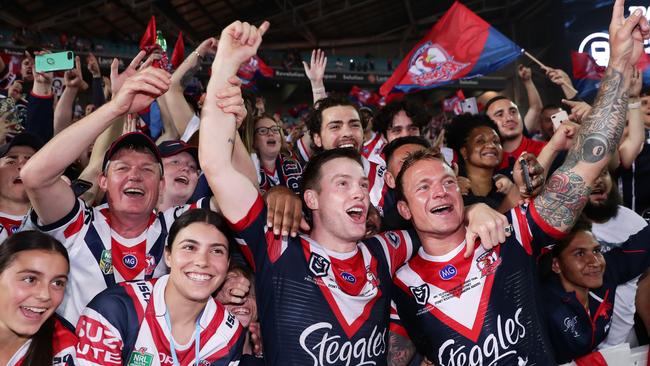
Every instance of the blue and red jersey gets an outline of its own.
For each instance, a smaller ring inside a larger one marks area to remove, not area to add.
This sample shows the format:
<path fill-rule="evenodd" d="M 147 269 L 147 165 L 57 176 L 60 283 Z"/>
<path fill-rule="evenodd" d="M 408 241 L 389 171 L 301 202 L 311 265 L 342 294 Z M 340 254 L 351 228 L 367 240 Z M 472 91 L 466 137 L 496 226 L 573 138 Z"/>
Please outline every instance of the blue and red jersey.
<path fill-rule="evenodd" d="M 253 266 L 256 273 L 256 291 L 264 344 L 265 361 L 270 365 L 386 365 L 388 342 L 389 315 L 392 273 L 414 252 L 410 234 L 405 231 L 386 233 L 358 243 L 357 248 L 351 253 L 336 253 L 328 250 L 307 236 L 294 238 L 275 236 L 266 226 L 266 209 L 262 200 L 259 196 L 246 216 L 233 226 L 244 255 Z"/>
<path fill-rule="evenodd" d="M 554 241 L 553 237 L 558 237 L 562 234 L 543 222 L 532 205 L 528 208 L 516 207 L 506 215 L 515 232 L 502 244 L 488 251 L 478 244 L 471 258 L 464 258 L 465 245 L 461 244 L 449 253 L 441 256 L 428 255 L 421 247 L 417 255 L 396 272 L 394 298 L 400 319 L 419 352 L 438 365 L 459 365 L 464 364 L 543 365 L 554 364 L 550 343 L 546 335 L 538 293 L 539 284 L 536 271 L 536 255 L 539 248 Z"/>

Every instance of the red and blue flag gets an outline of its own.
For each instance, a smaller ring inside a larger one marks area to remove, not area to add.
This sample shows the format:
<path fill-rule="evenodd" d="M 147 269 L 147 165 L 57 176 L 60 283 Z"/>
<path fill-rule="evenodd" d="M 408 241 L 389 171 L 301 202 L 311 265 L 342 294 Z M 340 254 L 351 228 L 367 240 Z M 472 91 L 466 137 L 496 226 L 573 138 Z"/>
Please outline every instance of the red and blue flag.
<path fill-rule="evenodd" d="M 256 89 L 256 85 L 255 81 L 258 76 L 267 77 L 273 77 L 275 71 L 265 63 L 258 55 L 253 56 L 246 62 L 241 65 L 236 75 L 242 80 L 242 87 L 249 89 Z"/>
<path fill-rule="evenodd" d="M 573 80 L 579 96 L 584 99 L 594 96 L 597 91 L 605 71 L 605 67 L 599 66 L 590 54 L 573 51 L 571 53 Z"/>
<path fill-rule="evenodd" d="M 459 79 L 467 79 L 489 74 L 500 69 L 514 60 L 522 53 L 522 49 L 469 9 L 456 1 L 424 38 L 420 40 L 403 60 L 393 74 L 380 88 L 380 94 L 385 95 L 394 91 L 409 92 L 433 88 L 444 85 Z"/>

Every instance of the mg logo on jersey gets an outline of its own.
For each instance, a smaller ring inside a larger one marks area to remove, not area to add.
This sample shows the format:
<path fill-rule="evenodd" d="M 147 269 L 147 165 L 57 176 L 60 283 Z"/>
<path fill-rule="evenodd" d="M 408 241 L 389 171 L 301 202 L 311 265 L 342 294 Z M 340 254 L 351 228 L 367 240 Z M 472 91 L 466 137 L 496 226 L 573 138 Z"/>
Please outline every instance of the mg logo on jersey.
<path fill-rule="evenodd" d="M 312 273 L 317 277 L 322 277 L 326 276 L 330 265 L 330 263 L 327 259 L 316 253 L 311 253 L 309 264 L 309 268 Z"/>
<path fill-rule="evenodd" d="M 423 305 L 427 304 L 430 294 L 429 288 L 427 284 L 422 284 L 424 285 L 416 286 L 410 286 L 409 288 L 415 299 L 416 303 L 423 306 Z"/>
<path fill-rule="evenodd" d="M 440 278 L 444 280 L 449 280 L 456 276 L 458 272 L 456 268 L 451 264 L 447 264 L 446 266 L 442 268 L 439 272 Z"/>
<path fill-rule="evenodd" d="M 346 281 L 353 284 L 356 283 L 356 278 L 351 274 L 347 272 L 342 272 L 341 275 L 342 278 Z"/>
<path fill-rule="evenodd" d="M 138 263 L 137 257 L 135 255 L 131 254 L 127 254 L 123 257 L 122 261 L 125 266 L 130 269 L 132 269 L 136 267 Z"/>

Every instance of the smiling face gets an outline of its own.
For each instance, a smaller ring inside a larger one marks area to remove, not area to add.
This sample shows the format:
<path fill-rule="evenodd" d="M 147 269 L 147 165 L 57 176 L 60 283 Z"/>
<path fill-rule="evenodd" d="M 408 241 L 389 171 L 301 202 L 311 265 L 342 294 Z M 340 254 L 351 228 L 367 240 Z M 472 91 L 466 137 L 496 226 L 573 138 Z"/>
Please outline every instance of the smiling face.
<path fill-rule="evenodd" d="M 31 156 L 36 152 L 32 147 L 26 146 L 13 146 L 4 157 L 0 158 L 0 200 L 7 200 L 13 202 L 28 203 L 29 201 L 20 177 L 20 170 Z"/>
<path fill-rule="evenodd" d="M 553 258 L 552 269 L 560 277 L 562 285 L 567 292 L 599 288 L 603 285 L 603 276 L 606 264 L 600 246 L 591 233 L 587 231 L 578 231 L 567 246 L 563 249 L 559 256 Z"/>
<path fill-rule="evenodd" d="M 253 147 L 254 147 L 260 156 L 262 158 L 270 160 L 276 158 L 280 152 L 282 145 L 280 130 L 280 128 L 276 122 L 268 118 L 261 118 L 255 123 Z"/>
<path fill-rule="evenodd" d="M 26 250 L 17 253 L 12 261 L 0 275 L 0 292 L 4 295 L 0 296 L 0 329 L 3 333 L 9 331 L 18 336 L 27 337 L 34 335 L 48 318 L 52 315 L 63 299 L 65 286 L 67 281 L 68 263 L 62 255 L 54 251 L 38 250 Z"/>
<path fill-rule="evenodd" d="M 229 253 L 228 240 L 225 235 L 214 226 L 203 222 L 194 222 L 179 231 L 171 246 L 171 250 L 165 249 L 165 261 L 170 269 L 170 275 L 168 285 L 168 289 L 174 298 L 178 300 L 197 302 L 207 302 L 212 295 L 224 282 L 229 267 Z"/>
<path fill-rule="evenodd" d="M 464 232 L 463 228 L 464 208 L 462 198 L 454 172 L 448 165 L 439 160 L 429 159 L 422 159 L 414 163 L 403 173 L 402 180 L 403 195 L 405 199 L 398 202 L 398 210 L 401 216 L 411 221 L 421 237 L 427 236 L 437 239 L 443 239 Z"/>
<path fill-rule="evenodd" d="M 420 136 L 420 129 L 414 124 L 412 120 L 403 109 L 394 115 L 391 125 L 387 130 L 386 133 L 387 142 L 389 143 L 395 139 L 400 137 L 411 136 Z"/>
<path fill-rule="evenodd" d="M 320 133 L 314 134 L 313 139 L 315 145 L 325 150 L 329 150 L 339 147 L 350 147 L 358 151 L 361 149 L 363 138 L 363 128 L 359 114 L 353 106 L 348 106 L 338 105 L 326 109 L 322 111 L 322 120 Z"/>
<path fill-rule="evenodd" d="M 164 178 L 165 184 L 163 194 L 170 198 L 169 202 L 174 202 L 174 206 L 186 203 L 193 194 L 197 184 L 199 176 L 199 171 L 197 163 L 190 153 L 184 151 L 172 156 L 162 158 L 164 170 Z"/>
<path fill-rule="evenodd" d="M 159 192 L 163 187 L 164 181 L 161 177 L 160 167 L 155 157 L 148 151 L 138 151 L 123 147 L 112 156 L 105 173 L 99 176 L 99 185 L 101 189 L 107 192 L 107 198 L 112 215 L 139 215 L 147 219 L 156 205 Z"/>
<path fill-rule="evenodd" d="M 366 219 L 370 202 L 368 190 L 368 179 L 364 173 L 363 168 L 358 162 L 348 158 L 337 158 L 324 163 L 320 169 L 320 176 L 317 189 L 307 189 L 304 194 L 304 199 L 314 218 L 314 230 L 327 233 L 327 237 L 332 237 L 341 242 L 355 242 L 364 237 L 366 230 Z"/>
<path fill-rule="evenodd" d="M 523 132 L 523 126 L 517 105 L 508 99 L 500 99 L 491 104 L 486 112 L 487 115 L 497 124 L 501 137 L 505 140 L 512 140 L 520 137 Z"/>
<path fill-rule="evenodd" d="M 461 154 L 466 164 L 484 168 L 496 168 L 500 163 L 502 156 L 502 148 L 499 136 L 495 130 L 486 126 L 481 126 L 473 129 L 470 133 L 465 144 L 461 149 Z"/>

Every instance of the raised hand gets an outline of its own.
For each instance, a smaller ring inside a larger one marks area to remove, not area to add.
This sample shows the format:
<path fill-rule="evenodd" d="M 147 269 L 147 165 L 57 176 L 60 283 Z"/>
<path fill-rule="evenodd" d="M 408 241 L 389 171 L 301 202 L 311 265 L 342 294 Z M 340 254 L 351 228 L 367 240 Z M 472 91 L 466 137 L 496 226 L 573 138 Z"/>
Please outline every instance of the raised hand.
<path fill-rule="evenodd" d="M 67 71 L 64 74 L 64 83 L 66 87 L 75 88 L 79 88 L 82 86 L 83 82 L 81 67 L 80 57 L 75 55 L 75 68 Z"/>
<path fill-rule="evenodd" d="M 155 68 L 146 68 L 139 71 L 125 80 L 117 93 L 111 102 L 114 106 L 119 114 L 141 111 L 152 103 L 154 99 L 165 93 L 168 90 L 171 83 L 171 75 L 167 72 L 161 69 Z"/>
<path fill-rule="evenodd" d="M 118 58 L 114 58 L 111 64 L 110 80 L 111 82 L 111 93 L 114 97 L 118 92 L 126 80 L 128 78 L 136 74 L 137 71 L 147 67 L 151 64 L 152 60 L 148 59 L 144 64 L 140 65 L 141 61 L 143 60 L 146 55 L 146 51 L 140 51 L 132 60 L 128 67 L 120 74 L 118 70 L 119 64 Z"/>
<path fill-rule="evenodd" d="M 647 20 L 640 9 L 635 10 L 627 19 L 624 16 L 624 6 L 625 0 L 616 0 L 613 10 L 612 19 L 609 28 L 610 56 L 610 65 L 620 71 L 624 71 L 627 66 L 631 65 L 635 65 L 642 52 L 644 52 L 643 40 L 650 38 L 650 27 Z"/>
<path fill-rule="evenodd" d="M 572 84 L 570 79 L 568 75 L 561 69 L 546 68 L 546 74 L 549 79 L 555 84 L 559 86 L 563 85 L 567 85 L 571 86 Z"/>
<path fill-rule="evenodd" d="M 526 66 L 520 64 L 518 67 L 518 75 L 521 80 L 525 82 L 526 81 L 530 81 L 532 77 L 532 72 L 530 67 L 524 67 Z"/>
<path fill-rule="evenodd" d="M 302 62 L 307 76 L 312 84 L 318 83 L 322 83 L 327 63 L 327 57 L 325 56 L 325 52 L 319 49 L 312 50 L 310 64 L 308 64 L 304 61 Z"/>
<path fill-rule="evenodd" d="M 202 57 L 204 57 L 209 54 L 215 55 L 217 51 L 217 46 L 219 42 L 216 38 L 212 37 L 210 37 L 202 42 L 196 49 L 196 52 Z"/>
<path fill-rule="evenodd" d="M 217 104 L 224 113 L 231 113 L 235 115 L 236 119 L 237 128 L 239 128 L 247 115 L 247 111 L 244 104 L 241 91 L 241 81 L 237 76 L 233 76 L 228 79 L 230 85 L 227 89 L 222 90 L 217 93 Z"/>
<path fill-rule="evenodd" d="M 270 26 L 269 22 L 265 21 L 258 28 L 246 22 L 236 21 L 228 26 L 222 31 L 218 46 L 217 52 L 213 66 L 218 62 L 227 62 L 235 64 L 237 67 L 248 60 L 255 55 L 262 41 L 263 36 Z"/>
<path fill-rule="evenodd" d="M 643 78 L 638 68 L 634 67 L 633 69 L 631 81 L 630 86 L 628 89 L 628 95 L 631 97 L 639 97 L 642 89 L 643 83 Z"/>
<path fill-rule="evenodd" d="M 525 152 L 517 159 L 517 160 L 513 169 L 513 176 L 514 182 L 517 186 L 522 197 L 529 198 L 537 196 L 543 187 L 545 182 L 545 173 L 544 169 L 538 161 L 535 155 Z M 532 189 L 529 191 L 524 179 L 521 163 L 522 160 L 526 160 L 528 167 L 528 171 L 530 178 Z"/>
<path fill-rule="evenodd" d="M 571 109 L 571 113 L 569 119 L 577 123 L 581 123 L 584 118 L 589 114 L 592 108 L 589 104 L 583 101 L 574 101 L 562 99 L 562 103 L 570 107 Z"/>

